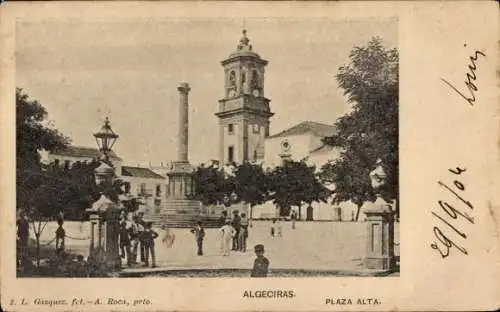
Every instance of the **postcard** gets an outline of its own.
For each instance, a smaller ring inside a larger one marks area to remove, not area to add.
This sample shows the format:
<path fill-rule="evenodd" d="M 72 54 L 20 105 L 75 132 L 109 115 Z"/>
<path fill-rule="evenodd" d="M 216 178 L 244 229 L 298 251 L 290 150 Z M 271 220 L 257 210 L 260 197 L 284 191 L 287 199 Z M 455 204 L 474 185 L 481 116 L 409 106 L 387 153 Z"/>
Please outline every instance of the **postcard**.
<path fill-rule="evenodd" d="M 333 311 L 491 310 L 500 308 L 500 230 L 499 51 L 498 6 L 494 1 L 334 2 L 132 2 L 3 2 L 0 6 L 1 104 L 1 306 L 4 311 Z"/>

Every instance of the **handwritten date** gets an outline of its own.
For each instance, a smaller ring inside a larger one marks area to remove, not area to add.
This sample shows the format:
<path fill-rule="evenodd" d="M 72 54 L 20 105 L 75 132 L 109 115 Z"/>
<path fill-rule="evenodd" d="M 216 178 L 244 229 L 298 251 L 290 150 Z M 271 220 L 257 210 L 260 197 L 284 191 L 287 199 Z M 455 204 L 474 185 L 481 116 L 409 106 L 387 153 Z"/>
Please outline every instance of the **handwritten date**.
<path fill-rule="evenodd" d="M 433 232 L 439 243 L 435 241 L 429 246 L 439 252 L 442 258 L 448 257 L 450 253 L 450 249 L 455 248 L 463 254 L 468 255 L 468 253 L 466 249 L 456 243 L 451 234 L 454 232 L 463 239 L 467 239 L 467 235 L 462 230 L 458 228 L 457 219 L 463 219 L 472 224 L 474 224 L 474 218 L 468 214 L 467 210 L 473 210 L 474 208 L 470 201 L 466 200 L 463 194 L 466 189 L 465 185 L 459 178 L 466 172 L 465 168 L 456 167 L 456 169 L 451 169 L 447 170 L 453 175 L 453 185 L 451 186 L 441 181 L 437 181 L 439 186 L 446 190 L 447 193 L 453 195 L 455 199 L 464 209 L 457 209 L 457 204 L 453 205 L 446 201 L 440 200 L 438 202 L 440 209 L 441 207 L 440 213 L 432 212 L 432 215 L 443 223 L 448 231 L 443 231 L 440 227 L 436 226 L 433 227 Z"/>

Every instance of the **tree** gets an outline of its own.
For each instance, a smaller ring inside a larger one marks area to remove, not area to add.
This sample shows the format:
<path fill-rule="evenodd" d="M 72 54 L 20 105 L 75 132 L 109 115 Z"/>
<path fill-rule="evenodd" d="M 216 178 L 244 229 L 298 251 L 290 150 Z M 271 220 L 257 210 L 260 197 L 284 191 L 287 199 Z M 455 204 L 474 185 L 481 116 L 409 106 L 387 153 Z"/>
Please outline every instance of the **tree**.
<path fill-rule="evenodd" d="M 316 174 L 316 170 L 315 166 L 308 166 L 305 160 L 297 161 L 290 160 L 285 162 L 282 166 L 275 167 L 270 173 L 269 182 L 269 186 L 270 198 L 279 209 L 280 216 L 288 215 L 292 206 L 297 206 L 299 209 L 299 218 L 300 216 L 300 210 L 303 203 L 312 204 L 312 202 L 326 202 L 330 194 L 329 190 L 321 183 Z"/>
<path fill-rule="evenodd" d="M 194 199 L 201 201 L 205 205 L 216 205 L 224 202 L 224 197 L 232 193 L 232 185 L 231 181 L 227 181 L 224 176 L 224 172 L 213 166 L 206 166 L 202 164 L 195 171 L 193 175 L 194 186 L 195 192 Z"/>
<path fill-rule="evenodd" d="M 254 206 L 262 204 L 267 201 L 269 193 L 269 186 L 268 179 L 261 165 L 253 164 L 245 161 L 244 163 L 236 167 L 234 174 L 234 191 L 239 201 L 242 201 L 250 205 L 249 218 L 252 219 L 252 211 Z"/>
<path fill-rule="evenodd" d="M 47 112 L 43 106 L 36 100 L 31 100 L 27 94 L 20 88 L 16 88 L 16 192 L 17 207 L 27 209 L 30 201 L 29 195 L 33 194 L 34 188 L 38 185 L 29 183 L 31 176 L 40 174 L 41 170 L 39 150 L 44 150 L 52 152 L 65 147 L 70 142 L 69 138 L 65 137 L 57 130 L 47 125 Z"/>
<path fill-rule="evenodd" d="M 46 119 L 47 111 L 38 101 L 30 99 L 28 95 L 20 88 L 16 88 L 16 207 L 25 211 L 32 222 L 37 244 L 37 264 L 39 264 L 39 251 L 40 247 L 39 238 L 49 219 L 55 215 L 61 198 L 59 192 L 63 186 L 60 180 L 47 177 L 42 170 L 39 151 L 44 150 L 52 152 L 64 147 L 71 141 L 57 130 L 50 126 Z"/>
<path fill-rule="evenodd" d="M 350 63 L 339 68 L 339 72 L 336 76 L 340 88 L 344 89 L 344 93 L 353 107 L 352 111 L 337 120 L 336 125 L 338 132 L 334 135 L 324 139 L 324 143 L 341 148 L 341 153 L 338 159 L 323 166 L 321 177 L 323 181 L 335 184 L 333 202 L 338 203 L 349 200 L 358 205 L 357 219 L 361 205 L 366 201 L 372 201 L 374 196 L 368 175 L 374 168 L 376 161 L 380 159 L 389 178 L 382 191 L 383 197 L 387 200 L 397 199 L 398 195 L 398 87 L 399 80 L 398 71 L 398 50 L 384 47 L 380 38 L 372 38 L 365 47 L 355 47 L 350 54 Z"/>
<path fill-rule="evenodd" d="M 43 149 L 50 152 L 63 148 L 70 143 L 69 138 L 63 135 L 57 130 L 49 126 L 47 120 L 47 111 L 38 101 L 30 99 L 28 95 L 20 88 L 16 88 L 16 168 L 22 168 L 24 169 L 39 165 L 40 161 L 39 151 Z"/>

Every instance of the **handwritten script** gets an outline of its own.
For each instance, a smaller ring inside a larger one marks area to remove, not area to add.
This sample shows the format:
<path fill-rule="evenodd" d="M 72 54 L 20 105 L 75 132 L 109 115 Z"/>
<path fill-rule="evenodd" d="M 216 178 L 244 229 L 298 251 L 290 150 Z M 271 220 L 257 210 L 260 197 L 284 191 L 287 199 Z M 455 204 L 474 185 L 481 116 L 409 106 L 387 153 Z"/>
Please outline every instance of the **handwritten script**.
<path fill-rule="evenodd" d="M 476 86 L 475 82 L 477 78 L 476 73 L 477 68 L 478 70 L 477 63 L 481 58 L 486 58 L 486 54 L 483 52 L 476 49 L 472 56 L 469 57 L 468 71 L 466 74 L 466 79 L 464 82 L 467 89 L 469 95 L 466 95 L 456 87 L 445 79 L 441 78 L 442 81 L 446 84 L 472 106 L 473 106 L 476 101 L 476 97 L 475 93 L 480 89 Z M 463 45 L 466 47 L 466 44 Z"/>
<path fill-rule="evenodd" d="M 465 168 L 456 167 L 456 169 L 450 169 L 448 170 L 453 176 L 452 186 L 439 180 L 438 185 L 443 188 L 446 192 L 454 197 L 456 202 L 463 208 L 461 209 L 457 209 L 457 204 L 453 205 L 448 202 L 443 200 L 439 200 L 438 203 L 441 209 L 440 213 L 432 212 L 432 215 L 443 223 L 446 227 L 447 231 L 443 232 L 442 228 L 438 226 L 434 226 L 433 230 L 435 237 L 439 242 L 434 241 L 431 245 L 432 248 L 438 251 L 443 258 L 449 257 L 450 249 L 455 248 L 463 254 L 467 255 L 468 253 L 465 248 L 457 244 L 450 234 L 454 232 L 460 236 L 464 240 L 468 239 L 466 233 L 459 229 L 457 220 L 461 218 L 474 225 L 474 218 L 467 212 L 473 210 L 474 208 L 470 201 L 465 198 L 463 194 L 466 189 L 465 185 L 459 178 L 466 172 Z"/>
<path fill-rule="evenodd" d="M 467 223 L 474 224 L 474 218 L 470 214 L 474 209 L 472 203 L 466 199 L 466 186 L 463 178 L 466 173 L 466 168 L 457 167 L 454 169 L 448 169 L 448 172 L 452 174 L 451 182 L 446 183 L 442 181 L 437 182 L 439 186 L 450 196 L 454 197 L 454 202 L 442 200 L 438 200 L 438 204 L 440 208 L 439 212 L 432 211 L 432 215 L 440 223 L 432 228 L 436 240 L 429 245 L 440 254 L 442 258 L 446 258 L 450 255 L 450 251 L 455 249 L 460 253 L 464 255 L 468 255 L 468 251 L 463 245 L 463 241 L 467 239 L 467 235 L 460 227 Z M 446 80 L 441 78 L 442 81 L 468 103 L 473 107 L 476 100 L 476 93 L 480 90 L 476 83 L 478 64 L 481 59 L 486 59 L 486 55 L 483 51 L 475 50 L 469 57 L 468 71 L 465 75 L 467 79 L 464 81 L 467 91 L 464 92 Z M 466 43 L 463 47 L 467 47 Z"/>

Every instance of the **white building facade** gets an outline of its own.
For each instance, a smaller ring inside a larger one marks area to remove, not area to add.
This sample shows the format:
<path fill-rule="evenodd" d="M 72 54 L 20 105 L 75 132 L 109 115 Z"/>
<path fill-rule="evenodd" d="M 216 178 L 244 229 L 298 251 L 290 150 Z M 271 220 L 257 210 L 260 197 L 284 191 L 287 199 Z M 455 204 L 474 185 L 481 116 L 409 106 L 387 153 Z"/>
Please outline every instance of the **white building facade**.
<path fill-rule="evenodd" d="M 162 201 L 168 196 L 168 178 L 159 174 L 148 168 L 141 167 L 125 166 L 121 158 L 111 151 L 109 158 L 115 170 L 116 178 L 129 183 L 130 187 L 130 192 L 129 196 L 138 197 L 140 205 L 140 211 L 150 211 L 161 206 Z M 71 145 L 64 149 L 54 153 L 41 152 L 41 162 L 47 164 L 55 164 L 63 168 L 71 168 L 76 162 L 85 163 L 89 163 L 100 158 L 101 154 L 99 150 L 95 148 L 76 146 Z"/>

